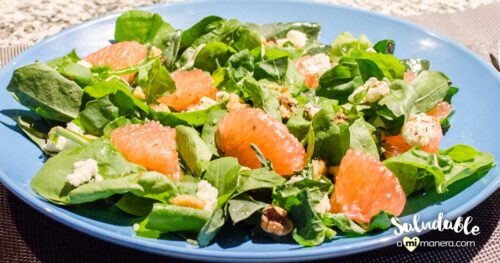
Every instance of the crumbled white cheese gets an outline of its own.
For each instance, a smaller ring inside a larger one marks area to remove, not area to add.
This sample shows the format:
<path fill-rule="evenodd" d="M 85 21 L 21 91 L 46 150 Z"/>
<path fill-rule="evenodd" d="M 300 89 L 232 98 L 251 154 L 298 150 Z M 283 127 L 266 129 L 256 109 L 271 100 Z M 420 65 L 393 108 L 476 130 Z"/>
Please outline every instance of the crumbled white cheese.
<path fill-rule="evenodd" d="M 307 114 L 310 119 L 312 119 L 316 113 L 320 111 L 320 108 L 316 106 L 311 103 L 308 103 L 304 105 L 304 110 L 306 114 Z"/>
<path fill-rule="evenodd" d="M 372 47 L 370 47 L 365 50 L 368 52 L 376 53 L 377 51 Z"/>
<path fill-rule="evenodd" d="M 325 213 L 330 211 L 331 209 L 330 201 L 328 196 L 326 193 L 325 195 L 318 204 L 316 204 L 315 208 L 314 208 L 317 213 Z"/>
<path fill-rule="evenodd" d="M 329 56 L 323 53 L 319 53 L 309 57 L 308 57 L 302 60 L 301 63 L 303 67 L 302 69 L 302 73 L 306 75 L 314 75 L 318 77 L 322 76 L 321 75 L 332 67 Z"/>
<path fill-rule="evenodd" d="M 99 175 L 97 162 L 93 159 L 87 159 L 87 160 L 75 162 L 73 165 L 73 172 L 67 175 L 66 178 L 68 183 L 75 187 L 77 187 L 83 184 L 87 183 L 91 181 L 100 181 L 104 179 Z"/>
<path fill-rule="evenodd" d="M 218 103 L 214 100 L 208 97 L 203 96 L 200 100 L 201 101 L 197 104 L 189 106 L 186 111 L 190 112 L 191 111 L 195 111 L 204 110 Z"/>
<path fill-rule="evenodd" d="M 133 97 L 140 100 L 144 100 L 146 97 L 146 96 L 142 88 L 143 87 L 137 86 L 133 91 L 132 96 L 133 94 Z"/>
<path fill-rule="evenodd" d="M 287 32 L 286 38 L 282 39 L 277 39 L 275 43 L 279 46 L 283 46 L 285 43 L 289 42 L 296 48 L 300 48 L 300 49 L 304 48 L 307 44 L 307 35 L 304 33 L 300 31 L 296 30 L 291 30 Z"/>
<path fill-rule="evenodd" d="M 198 184 L 197 188 L 196 197 L 204 202 L 204 210 L 208 210 L 210 211 L 215 209 L 217 205 L 218 190 L 205 180 L 201 180 Z"/>
<path fill-rule="evenodd" d="M 373 103 L 378 101 L 389 94 L 390 90 L 388 82 L 384 80 L 379 80 L 375 77 L 371 77 L 361 86 L 355 89 L 353 93 L 349 96 L 348 100 L 352 102 L 354 101 L 355 96 L 363 92 L 366 92 L 365 96 L 361 99 L 360 103 Z"/>
<path fill-rule="evenodd" d="M 74 143 L 62 136 L 57 135 L 51 130 L 48 135 L 48 138 L 45 145 L 45 149 L 50 152 L 59 152 L 63 150 L 71 147 Z"/>
<path fill-rule="evenodd" d="M 62 136 L 57 135 L 55 131 L 55 127 L 49 131 L 47 140 L 46 141 L 45 148 L 47 151 L 56 153 L 66 149 L 78 146 L 79 145 L 75 143 Z"/>
<path fill-rule="evenodd" d="M 93 65 L 87 61 L 85 60 L 80 60 L 76 63 L 84 67 L 88 68 L 92 68 Z"/>
<path fill-rule="evenodd" d="M 424 113 L 419 113 L 421 114 L 411 115 L 407 121 L 403 126 L 402 131 L 402 135 L 404 139 L 409 145 L 414 146 L 424 146 L 428 144 L 432 138 L 436 136 L 435 127 L 434 128 L 435 123 L 432 117 Z"/>

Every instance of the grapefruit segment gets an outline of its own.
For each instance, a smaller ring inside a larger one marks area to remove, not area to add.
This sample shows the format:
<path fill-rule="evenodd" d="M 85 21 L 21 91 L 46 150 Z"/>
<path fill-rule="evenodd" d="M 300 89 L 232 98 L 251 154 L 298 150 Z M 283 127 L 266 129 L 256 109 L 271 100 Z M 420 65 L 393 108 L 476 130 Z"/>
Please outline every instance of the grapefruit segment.
<path fill-rule="evenodd" d="M 260 167 L 261 165 L 255 153 L 250 146 L 252 143 L 256 145 L 267 159 L 271 161 L 276 172 L 281 175 L 290 175 L 295 172 L 303 169 L 306 161 L 306 153 L 302 145 L 287 129 L 285 125 L 275 119 L 270 115 L 260 109 L 254 108 L 244 108 L 231 111 L 218 122 L 216 133 L 216 143 L 219 149 L 226 156 L 231 156 L 236 157 L 241 165 L 254 169 Z"/>
<path fill-rule="evenodd" d="M 174 128 L 164 126 L 157 122 L 152 121 L 144 124 L 131 124 L 113 130 L 111 134 L 111 142 L 125 157 L 129 161 L 143 166 L 147 169 L 162 173 L 174 179 L 180 179 L 180 170 L 177 151 L 176 150 L 176 139 L 175 141 L 176 132 Z"/>
<path fill-rule="evenodd" d="M 126 41 L 113 44 L 103 48 L 91 54 L 84 58 L 84 60 L 95 66 L 110 66 L 112 70 L 117 70 L 129 67 L 137 64 L 147 58 L 148 51 L 148 47 L 139 43 L 135 41 Z M 121 75 L 120 77 L 130 83 L 135 79 L 135 74 Z"/>
<path fill-rule="evenodd" d="M 193 105 L 198 104 L 203 97 L 207 97 L 214 100 L 216 99 L 217 88 L 214 85 L 213 79 L 208 73 L 198 69 L 194 69 L 189 71 L 176 71 L 171 75 L 175 82 L 176 86 L 176 91 L 170 95 L 162 97 L 158 101 L 173 108 L 177 111 L 183 111 Z"/>
<path fill-rule="evenodd" d="M 331 199 L 332 212 L 339 213 L 344 213 L 351 219 L 363 222 L 368 223 L 373 216 L 377 214 L 382 210 L 398 216 L 402 213 L 406 202 L 406 197 L 397 177 L 379 161 L 373 157 L 361 151 L 348 150 L 346 154 L 341 161 L 338 173 L 336 177 L 335 189 Z"/>
<path fill-rule="evenodd" d="M 452 105 L 449 103 L 445 101 L 443 101 L 439 103 L 426 114 L 434 117 L 438 120 L 444 119 L 445 118 L 449 116 L 453 110 Z"/>

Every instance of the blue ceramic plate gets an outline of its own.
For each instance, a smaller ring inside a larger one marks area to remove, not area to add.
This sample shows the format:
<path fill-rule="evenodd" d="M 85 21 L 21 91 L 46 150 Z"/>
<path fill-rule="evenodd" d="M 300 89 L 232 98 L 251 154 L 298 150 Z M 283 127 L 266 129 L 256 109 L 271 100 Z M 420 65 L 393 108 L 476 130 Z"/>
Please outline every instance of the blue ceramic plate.
<path fill-rule="evenodd" d="M 64 55 L 74 48 L 82 56 L 108 44 L 113 37 L 114 25 L 117 14 L 88 22 L 64 31 L 37 44 L 19 56 L 2 70 L 0 76 L 0 181 L 24 201 L 51 218 L 90 235 L 118 244 L 158 254 L 201 260 L 224 261 L 293 261 L 325 258 L 357 253 L 393 244 L 401 238 L 393 235 L 393 229 L 371 236 L 356 238 L 340 238 L 313 248 L 303 248 L 295 244 L 279 244 L 266 241 L 253 240 L 246 236 L 247 231 L 223 231 L 214 244 L 202 249 L 194 247 L 181 240 L 154 240 L 135 237 L 131 226 L 132 220 L 124 215 L 102 210 L 98 207 L 80 206 L 68 209 L 52 205 L 35 194 L 30 187 L 30 180 L 43 164 L 42 152 L 22 135 L 12 119 L 22 107 L 9 96 L 5 89 L 15 68 L 39 60 L 47 60 Z M 197 1 L 154 6 L 146 9 L 160 14 L 176 28 L 186 28 L 205 16 L 214 15 L 261 23 L 284 21 L 306 21 L 317 22 L 322 25 L 321 41 L 328 43 L 340 32 L 349 31 L 357 35 L 365 32 L 372 40 L 393 39 L 397 42 L 396 55 L 401 58 L 417 57 L 431 60 L 433 69 L 445 72 L 461 90 L 454 100 L 456 111 L 451 130 L 446 134 L 442 146 L 447 147 L 459 143 L 467 143 L 483 151 L 489 151 L 500 161 L 500 123 L 498 101 L 500 97 L 500 78 L 498 73 L 478 57 L 462 46 L 422 28 L 391 18 L 359 10 L 331 5 L 298 1 L 224 1 Z M 459 182 L 452 186 L 448 194 L 444 196 L 429 194 L 410 198 L 402 220 L 409 221 L 414 213 L 420 213 L 422 220 L 434 220 L 439 212 L 444 212 L 445 218 L 453 219 L 467 212 L 485 199 L 500 186 L 500 174 L 498 166 L 481 178 L 471 178 L 474 184 L 463 188 L 464 182 Z"/>

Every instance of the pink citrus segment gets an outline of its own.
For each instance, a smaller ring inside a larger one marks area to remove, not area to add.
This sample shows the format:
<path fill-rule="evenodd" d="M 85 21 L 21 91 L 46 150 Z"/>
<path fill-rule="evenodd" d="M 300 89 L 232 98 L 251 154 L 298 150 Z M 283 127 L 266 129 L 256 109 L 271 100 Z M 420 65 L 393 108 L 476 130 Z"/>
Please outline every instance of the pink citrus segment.
<path fill-rule="evenodd" d="M 162 173 L 174 179 L 180 179 L 180 170 L 177 151 L 176 150 L 176 132 L 174 128 L 164 126 L 157 122 L 152 121 L 144 124 L 131 124 L 113 130 L 111 134 L 111 142 L 125 157 L 129 161 L 144 166 L 146 169 Z"/>
<path fill-rule="evenodd" d="M 416 74 L 414 72 L 410 71 L 405 71 L 407 72 L 404 72 L 403 80 L 408 83 L 410 83 L 416 78 Z"/>
<path fill-rule="evenodd" d="M 275 119 L 271 116 L 260 109 L 252 108 L 244 108 L 231 111 L 224 117 L 220 121 L 217 126 L 216 137 L 216 144 L 225 156 L 232 156 L 238 158 L 239 164 L 255 169 L 261 166 L 259 161 L 255 153 L 251 148 L 252 143 L 256 145 L 262 152 L 267 159 L 271 161 L 276 172 L 281 175 L 290 175 L 295 172 L 303 169 L 306 161 L 306 153 L 302 145 L 287 129 L 285 125 Z"/>
<path fill-rule="evenodd" d="M 335 181 L 335 189 L 331 198 L 332 212 L 339 213 L 344 213 L 351 219 L 367 223 L 371 220 L 370 219 L 381 211 L 385 211 L 397 216 L 401 214 L 404 208 L 406 201 L 406 197 L 397 177 L 379 161 L 373 157 L 361 151 L 348 150 L 346 154 L 342 159 L 340 165 Z"/>
<path fill-rule="evenodd" d="M 160 98 L 158 101 L 173 108 L 177 111 L 181 111 L 185 110 L 190 106 L 198 104 L 202 97 L 207 97 L 212 99 L 216 98 L 217 89 L 214 85 L 213 78 L 208 73 L 198 69 L 194 69 L 189 71 L 178 71 L 171 73 L 176 85 L 176 90 L 173 94 Z"/>
<path fill-rule="evenodd" d="M 83 59 L 93 65 L 100 66 L 110 66 L 113 70 L 117 70 L 129 67 L 137 64 L 146 59 L 148 52 L 148 47 L 139 43 L 135 41 L 126 41 L 113 44 L 103 48 L 91 54 Z M 135 74 L 130 74 L 121 76 L 125 81 L 132 82 L 135 78 Z"/>
<path fill-rule="evenodd" d="M 438 103 L 435 107 L 428 112 L 426 114 L 434 117 L 438 119 L 436 120 L 440 120 L 449 116 L 453 110 L 452 105 L 445 101 Z"/>

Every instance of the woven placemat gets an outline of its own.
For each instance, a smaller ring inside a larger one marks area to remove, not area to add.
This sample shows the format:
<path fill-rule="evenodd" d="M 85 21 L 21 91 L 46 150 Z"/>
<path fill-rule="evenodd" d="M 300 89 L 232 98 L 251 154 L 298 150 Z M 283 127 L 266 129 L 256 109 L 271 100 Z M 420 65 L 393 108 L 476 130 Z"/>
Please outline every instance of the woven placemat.
<path fill-rule="evenodd" d="M 89 236 L 65 226 L 41 214 L 24 203 L 7 190 L 4 186 L 0 185 L 0 262 L 154 262 L 191 262 L 172 258 L 163 257 L 134 250 L 115 245 Z M 480 205 L 464 216 L 473 216 L 473 224 L 480 226 L 481 235 L 475 236 L 468 236 L 449 231 L 441 232 L 432 232 L 421 236 L 421 240 L 432 241 L 474 241 L 476 246 L 463 248 L 428 248 L 420 247 L 410 253 L 404 248 L 393 246 L 372 251 L 335 259 L 340 262 L 496 262 L 500 262 L 500 194 L 498 191 Z M 500 13 L 500 4 L 494 4 L 457 14 L 447 15 L 430 15 L 405 18 L 408 20 L 429 27 L 460 42 L 477 53 L 489 62 L 488 53 L 496 54 L 500 36 L 498 24 L 498 17 Z M 27 47 L 25 46 L 0 48 L 0 66 L 5 64 Z M 332 262 L 327 260 L 323 262 Z"/>

